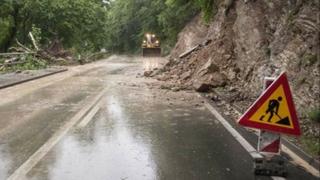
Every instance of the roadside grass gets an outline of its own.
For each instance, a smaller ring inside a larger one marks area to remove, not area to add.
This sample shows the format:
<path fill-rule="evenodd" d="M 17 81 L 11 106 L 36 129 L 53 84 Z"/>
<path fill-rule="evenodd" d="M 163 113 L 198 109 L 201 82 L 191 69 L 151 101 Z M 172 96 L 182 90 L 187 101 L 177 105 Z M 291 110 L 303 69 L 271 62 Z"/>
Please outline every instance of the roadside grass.
<path fill-rule="evenodd" d="M 319 138 L 317 137 L 302 136 L 300 139 L 300 141 L 306 151 L 313 156 L 319 157 L 320 155 L 320 145 Z"/>
<path fill-rule="evenodd" d="M 320 123 L 320 108 L 317 108 L 310 110 L 308 114 L 308 118 L 312 121 L 315 122 Z"/>

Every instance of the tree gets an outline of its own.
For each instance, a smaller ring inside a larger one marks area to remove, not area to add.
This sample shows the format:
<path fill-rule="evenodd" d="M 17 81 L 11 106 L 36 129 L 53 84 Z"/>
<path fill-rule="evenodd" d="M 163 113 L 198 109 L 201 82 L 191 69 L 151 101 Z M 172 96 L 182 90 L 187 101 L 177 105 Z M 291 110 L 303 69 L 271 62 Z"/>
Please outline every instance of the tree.
<path fill-rule="evenodd" d="M 96 51 L 101 48 L 105 48 L 115 52 L 126 52 L 133 53 L 139 51 L 141 43 L 144 33 L 149 32 L 155 33 L 160 37 L 163 47 L 170 48 L 175 44 L 177 35 L 188 21 L 201 10 L 204 12 L 204 18 L 208 21 L 212 15 L 212 8 L 215 0 L 114 0 L 0 0 L 0 51 L 7 51 L 9 47 L 13 45 L 15 38 L 25 44 L 30 44 L 30 39 L 27 37 L 29 32 L 36 29 L 43 45 L 49 44 L 53 39 L 61 39 L 65 48 L 71 48 L 78 52 L 89 51 Z"/>
<path fill-rule="evenodd" d="M 100 48 L 103 44 L 102 40 L 105 31 L 106 19 L 107 14 L 102 2 L 97 0 L 38 0 L 2 0 L 3 2 L 0 6 L 1 11 L 0 24 L 3 24 L 0 29 L 1 34 L 0 39 L 0 46 L 2 51 L 6 51 L 13 43 L 15 38 L 20 39 L 23 43 L 27 43 L 28 40 L 27 35 L 32 28 L 34 26 L 41 29 L 43 38 L 43 43 L 47 43 L 54 38 L 62 39 L 65 46 L 70 47 L 74 47 L 78 49 L 90 49 L 95 50 Z"/>

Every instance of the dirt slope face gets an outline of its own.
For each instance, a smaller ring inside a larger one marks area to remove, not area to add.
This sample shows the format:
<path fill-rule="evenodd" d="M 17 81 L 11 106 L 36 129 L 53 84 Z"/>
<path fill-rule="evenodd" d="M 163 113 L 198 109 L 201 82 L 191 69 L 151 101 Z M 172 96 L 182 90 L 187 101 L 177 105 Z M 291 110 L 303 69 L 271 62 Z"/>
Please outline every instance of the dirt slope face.
<path fill-rule="evenodd" d="M 314 108 L 319 107 L 320 92 L 319 87 L 320 83 L 319 60 L 319 18 L 319 0 L 304 1 L 300 0 L 293 1 L 273 0 L 247 1 L 239 0 L 234 2 L 226 9 L 225 1 L 221 3 L 217 13 L 208 27 L 204 26 L 200 18 L 195 18 L 180 34 L 176 47 L 172 52 L 170 61 L 157 77 L 160 80 L 170 81 L 179 86 L 186 87 L 194 87 L 204 91 L 215 89 L 220 90 L 227 95 L 233 94 L 231 101 L 243 101 L 244 105 L 239 105 L 243 111 L 261 94 L 263 78 L 267 76 L 276 77 L 283 71 L 287 72 L 297 108 L 301 119 L 306 119 L 307 112 Z M 310 120 L 302 121 L 305 133 L 319 135 L 319 126 L 313 129 Z M 179 58 L 179 54 L 183 53 L 195 44 L 201 44 L 196 50 L 183 58 Z M 191 39 L 196 39 L 191 42 L 189 34 L 193 34 Z M 193 38 L 198 31 L 200 35 Z M 198 26 L 196 32 L 194 26 Z"/>
<path fill-rule="evenodd" d="M 178 43 L 177 42 L 174 48 L 171 52 L 171 56 L 175 56 L 177 57 L 183 52 L 186 50 L 190 49 L 195 46 L 201 43 L 202 43 L 203 39 L 205 39 L 207 35 L 208 31 L 208 25 L 206 25 L 202 22 L 201 15 L 199 14 L 192 19 L 179 34 Z"/>

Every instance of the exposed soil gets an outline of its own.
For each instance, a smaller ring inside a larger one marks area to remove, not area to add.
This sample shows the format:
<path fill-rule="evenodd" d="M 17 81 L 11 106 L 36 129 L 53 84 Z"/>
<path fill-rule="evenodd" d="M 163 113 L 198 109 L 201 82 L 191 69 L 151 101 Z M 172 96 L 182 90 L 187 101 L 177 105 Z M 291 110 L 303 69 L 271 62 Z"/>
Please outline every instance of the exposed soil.
<path fill-rule="evenodd" d="M 318 19 L 319 13 L 319 2 L 315 0 L 309 1 L 264 1 L 235 1 L 227 12 L 223 2 L 219 7 L 217 13 L 208 27 L 203 24 L 200 17 L 193 19 L 180 34 L 176 47 L 172 52 L 168 62 L 164 67 L 149 75 L 167 83 L 162 87 L 174 90 L 193 89 L 204 92 L 208 92 L 211 99 L 222 98 L 242 113 L 249 107 L 262 92 L 264 77 L 277 77 L 283 70 L 287 73 L 301 125 L 303 136 L 312 139 L 317 139 L 320 135 L 320 124 L 315 121 L 311 121 L 308 115 L 310 111 L 320 107 L 320 87 L 319 32 L 320 28 Z M 314 146 L 319 150 L 313 151 L 313 155 L 320 156 L 319 143 L 315 141 Z M 195 45 L 199 46 L 183 57 L 178 57 Z M 300 140 L 292 138 L 293 141 L 307 149 Z M 190 41 L 189 35 L 195 37 L 194 41 Z"/>

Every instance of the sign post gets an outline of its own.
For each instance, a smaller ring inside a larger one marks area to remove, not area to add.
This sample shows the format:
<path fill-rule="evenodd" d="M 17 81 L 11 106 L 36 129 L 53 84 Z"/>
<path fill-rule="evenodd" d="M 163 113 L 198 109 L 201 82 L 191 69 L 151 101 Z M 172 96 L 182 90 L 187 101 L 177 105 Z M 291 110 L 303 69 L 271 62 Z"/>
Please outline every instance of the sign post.
<path fill-rule="evenodd" d="M 275 133 L 263 130 L 260 130 L 259 134 L 258 145 L 258 152 L 270 158 L 275 155 L 279 155 L 280 153 L 280 149 L 281 137 L 279 133 Z M 264 80 L 263 91 L 264 91 L 274 82 L 276 78 L 266 77 Z"/>
<path fill-rule="evenodd" d="M 282 73 L 278 78 L 265 78 L 264 87 L 265 91 L 261 95 L 245 113 L 241 117 L 238 121 L 239 124 L 248 127 L 260 129 L 258 147 L 258 152 L 262 154 L 265 158 L 254 160 L 254 171 L 256 175 L 285 176 L 287 175 L 286 166 L 283 159 L 280 155 L 281 134 L 286 134 L 299 136 L 301 134 L 299 124 L 290 89 L 286 74 Z"/>

